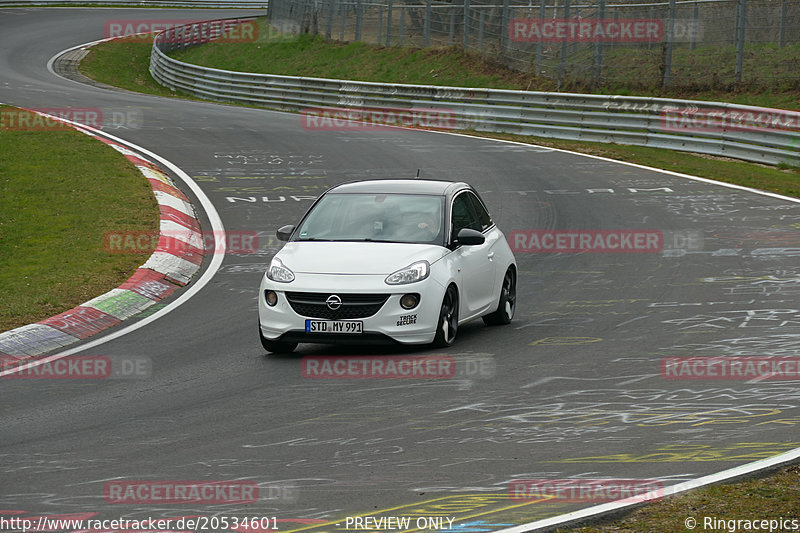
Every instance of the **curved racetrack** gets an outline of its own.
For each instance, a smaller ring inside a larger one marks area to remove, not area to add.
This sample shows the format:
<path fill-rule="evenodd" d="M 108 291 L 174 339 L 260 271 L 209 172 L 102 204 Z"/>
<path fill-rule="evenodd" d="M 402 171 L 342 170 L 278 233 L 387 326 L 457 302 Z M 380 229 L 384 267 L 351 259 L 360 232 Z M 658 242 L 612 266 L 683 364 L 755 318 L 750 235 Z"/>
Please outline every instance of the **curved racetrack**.
<path fill-rule="evenodd" d="M 141 120 L 109 132 L 166 157 L 193 177 L 215 205 L 227 230 L 259 232 L 258 254 L 228 254 L 211 282 L 184 305 L 147 326 L 85 352 L 91 355 L 150 357 L 153 374 L 142 380 L 3 380 L 0 395 L 0 508 L 34 516 L 96 512 L 98 517 L 276 516 L 281 530 L 330 531 L 344 528 L 346 516 L 442 516 L 454 518 L 451 531 L 492 531 L 588 506 L 587 502 L 508 498 L 509 483 L 515 479 L 603 478 L 656 479 L 665 486 L 797 448 L 800 392 L 794 381 L 664 380 L 659 365 L 665 356 L 796 356 L 800 351 L 800 269 L 797 265 L 800 205 L 789 201 L 622 164 L 541 148 L 422 131 L 306 131 L 298 115 L 133 94 L 83 85 L 57 77 L 46 69 L 47 60 L 62 49 L 102 38 L 105 20 L 231 16 L 223 11 L 0 8 L 0 102 L 26 107 L 73 107 L 137 113 Z M 360 178 L 412 176 L 419 167 L 424 177 L 468 181 L 477 187 L 505 234 L 529 229 L 662 230 L 666 249 L 662 253 L 517 253 L 520 270 L 518 315 L 510 327 L 488 328 L 479 322 L 462 327 L 455 347 L 447 350 L 346 348 L 302 345 L 294 356 L 265 357 L 256 333 L 256 288 L 275 247 L 274 228 L 296 221 L 317 194 L 335 183 Z M 434 353 L 483 364 L 480 371 L 437 380 L 306 379 L 300 371 L 304 355 L 425 355 Z M 252 480 L 261 486 L 261 500 L 249 505 L 110 504 L 103 497 L 107 480 Z"/>

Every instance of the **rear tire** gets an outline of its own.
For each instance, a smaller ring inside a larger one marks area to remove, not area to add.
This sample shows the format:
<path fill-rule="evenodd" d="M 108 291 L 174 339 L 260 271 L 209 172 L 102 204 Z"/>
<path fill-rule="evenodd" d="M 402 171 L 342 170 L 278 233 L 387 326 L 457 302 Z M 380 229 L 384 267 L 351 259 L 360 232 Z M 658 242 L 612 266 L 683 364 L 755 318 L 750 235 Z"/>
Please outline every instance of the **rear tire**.
<path fill-rule="evenodd" d="M 454 285 L 450 285 L 447 289 L 444 296 L 437 325 L 436 334 L 433 343 L 434 347 L 440 348 L 452 346 L 455 340 L 458 328 L 459 305 L 458 292 Z"/>
<path fill-rule="evenodd" d="M 516 307 L 516 273 L 513 267 L 509 266 L 505 274 L 500 292 L 498 307 L 493 313 L 484 316 L 483 320 L 486 325 L 504 325 L 508 324 L 512 321 Z"/>
<path fill-rule="evenodd" d="M 290 353 L 294 351 L 298 344 L 299 343 L 293 343 L 270 340 L 265 338 L 259 327 L 259 338 L 264 349 L 272 353 L 281 354 Z"/>

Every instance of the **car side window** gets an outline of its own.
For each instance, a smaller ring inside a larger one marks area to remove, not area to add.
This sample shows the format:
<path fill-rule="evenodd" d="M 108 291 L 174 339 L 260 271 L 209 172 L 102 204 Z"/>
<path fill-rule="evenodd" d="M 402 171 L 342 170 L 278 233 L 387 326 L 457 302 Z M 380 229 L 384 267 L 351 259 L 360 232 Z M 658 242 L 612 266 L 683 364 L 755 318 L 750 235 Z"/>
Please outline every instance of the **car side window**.
<path fill-rule="evenodd" d="M 451 238 L 454 239 L 460 230 L 464 228 L 474 229 L 478 231 L 482 231 L 481 224 L 475 212 L 468 192 L 457 195 L 453 201 L 451 214 L 452 222 L 451 227 L 452 229 Z"/>
<path fill-rule="evenodd" d="M 477 196 L 471 193 L 464 193 L 470 197 L 474 210 L 477 216 L 479 222 L 481 226 L 480 231 L 483 231 L 490 227 L 493 223 L 489 214 L 482 202 Z"/>

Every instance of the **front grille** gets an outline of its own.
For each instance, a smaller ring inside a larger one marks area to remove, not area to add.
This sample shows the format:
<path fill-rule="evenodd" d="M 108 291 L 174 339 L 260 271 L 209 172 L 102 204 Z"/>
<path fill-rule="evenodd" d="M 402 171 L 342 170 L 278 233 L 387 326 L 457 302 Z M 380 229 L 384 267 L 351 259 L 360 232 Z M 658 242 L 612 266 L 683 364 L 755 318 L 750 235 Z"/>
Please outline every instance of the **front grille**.
<path fill-rule="evenodd" d="M 329 320 L 340 320 L 365 318 L 376 314 L 388 299 L 389 294 L 351 294 L 321 293 L 287 292 L 286 297 L 294 311 L 299 315 L 311 318 L 319 318 Z M 326 301 L 332 294 L 336 294 L 343 300 L 340 308 L 333 310 L 328 308 Z"/>

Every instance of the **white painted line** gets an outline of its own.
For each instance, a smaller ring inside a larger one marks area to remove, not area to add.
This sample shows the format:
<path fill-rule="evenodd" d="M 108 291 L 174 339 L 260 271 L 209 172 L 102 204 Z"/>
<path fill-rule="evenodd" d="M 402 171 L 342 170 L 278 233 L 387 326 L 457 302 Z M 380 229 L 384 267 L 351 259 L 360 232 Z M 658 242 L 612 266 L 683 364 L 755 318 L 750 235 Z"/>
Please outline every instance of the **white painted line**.
<path fill-rule="evenodd" d="M 773 467 L 800 459 L 800 447 L 788 452 L 712 474 L 674 485 L 645 494 L 618 501 L 598 505 L 558 516 L 495 531 L 494 533 L 521 533 L 554 526 L 562 525 L 569 522 L 591 518 L 598 515 L 620 510 L 630 506 L 660 499 L 669 496 L 752 473 L 762 469 Z"/>
<path fill-rule="evenodd" d="M 215 207 L 199 186 L 180 168 L 168 160 L 140 146 L 105 132 L 65 119 L 59 119 L 74 126 L 83 128 L 138 151 L 156 161 L 170 170 L 176 175 L 188 186 L 198 199 L 209 220 L 215 239 L 215 249 L 217 253 L 213 254 L 209 266 L 197 280 L 176 299 L 163 308 L 151 315 L 139 321 L 105 336 L 57 354 L 31 361 L 1 372 L 0 377 L 12 374 L 72 355 L 95 347 L 137 330 L 149 324 L 171 312 L 187 301 L 208 284 L 219 269 L 224 257 L 226 246 L 225 230 L 220 217 Z"/>
<path fill-rule="evenodd" d="M 416 129 L 415 131 L 427 131 L 431 133 L 435 133 L 465 137 L 539 148 L 549 148 L 549 150 L 595 159 L 603 161 L 661 173 L 690 180 L 702 182 L 748 192 L 764 196 L 771 197 L 796 203 L 800 203 L 800 198 L 796 198 L 739 185 L 714 180 L 667 170 L 660 169 L 639 164 L 617 160 L 601 156 L 576 152 L 564 149 L 544 147 L 539 145 L 524 143 L 524 142 L 501 139 L 495 139 L 491 138 L 452 132 L 427 130 L 420 130 Z M 679 152 L 681 153 L 692 154 L 691 152 Z M 414 129 L 412 128 L 402 128 L 405 129 Z"/>

